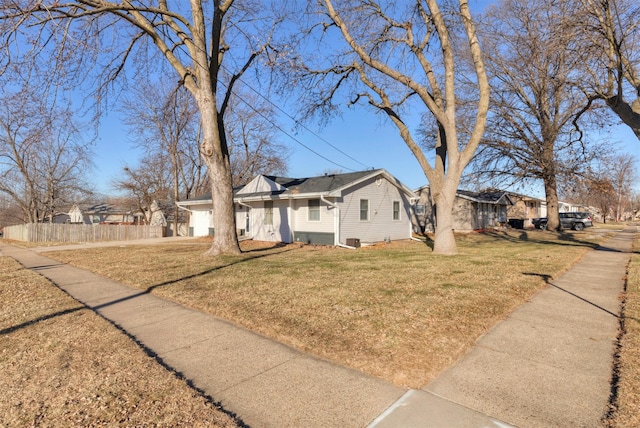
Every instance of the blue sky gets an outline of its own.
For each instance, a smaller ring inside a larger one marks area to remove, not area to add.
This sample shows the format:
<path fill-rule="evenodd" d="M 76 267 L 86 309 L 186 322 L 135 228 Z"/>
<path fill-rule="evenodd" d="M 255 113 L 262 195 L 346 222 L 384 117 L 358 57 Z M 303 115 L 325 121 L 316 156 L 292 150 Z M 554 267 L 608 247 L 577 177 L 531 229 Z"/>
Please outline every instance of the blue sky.
<path fill-rule="evenodd" d="M 328 171 L 340 170 L 345 171 L 366 169 L 362 164 L 370 168 L 384 168 L 410 188 L 416 188 L 427 183 L 426 179 L 417 161 L 397 132 L 396 128 L 385 119 L 361 107 L 357 108 L 344 109 L 342 117 L 336 118 L 320 130 L 314 123 L 306 125 L 312 132 L 303 129 L 296 132 L 292 129 L 293 125 L 287 118 L 283 118 L 283 127 L 300 142 L 334 163 L 328 161 L 318 156 L 284 134 L 280 135 L 280 142 L 290 149 L 288 177 L 305 177 L 323 174 Z M 109 188 L 111 179 L 119 174 L 125 164 L 135 166 L 141 154 L 130 139 L 129 131 L 120 121 L 118 114 L 112 112 L 103 120 L 95 150 L 96 173 L 94 181 L 100 192 L 112 193 Z M 620 142 L 621 151 L 632 154 L 640 160 L 640 142 L 626 126 L 621 124 L 613 127 L 610 140 Z M 357 161 L 352 160 L 334 149 L 323 140 L 327 141 Z M 540 189 L 531 189 L 535 196 L 543 196 Z"/>
<path fill-rule="evenodd" d="M 304 177 L 323 174 L 328 171 L 340 170 L 345 171 L 373 168 L 384 168 L 410 188 L 416 188 L 423 185 L 427 182 L 422 170 L 393 125 L 386 118 L 360 106 L 349 108 L 344 107 L 342 116 L 334 119 L 322 128 L 312 123 L 305 124 L 312 132 L 302 129 L 293 130 L 293 121 L 283 116 L 280 123 L 288 133 L 295 136 L 296 141 L 284 134 L 280 134 L 280 142 L 290 148 L 288 176 L 295 177 Z M 112 110 L 102 120 L 95 149 L 95 172 L 93 181 L 98 191 L 108 194 L 114 193 L 110 187 L 110 181 L 119 175 L 124 165 L 135 166 L 141 156 L 130 137 L 130 132 L 120 120 L 120 113 Z M 626 126 L 621 124 L 613 128 L 610 139 L 621 143 L 621 150 L 630 153 L 640 160 L 640 142 Z M 491 0 L 471 0 L 470 4 L 473 9 L 482 9 Z M 294 117 L 296 111 L 291 111 L 289 106 L 280 104 L 277 106 Z M 543 197 L 542 189 L 531 189 L 530 194 Z M 349 158 L 334 149 L 323 140 L 327 141 L 349 155 Z M 300 143 L 319 153 L 321 157 L 304 148 Z"/>

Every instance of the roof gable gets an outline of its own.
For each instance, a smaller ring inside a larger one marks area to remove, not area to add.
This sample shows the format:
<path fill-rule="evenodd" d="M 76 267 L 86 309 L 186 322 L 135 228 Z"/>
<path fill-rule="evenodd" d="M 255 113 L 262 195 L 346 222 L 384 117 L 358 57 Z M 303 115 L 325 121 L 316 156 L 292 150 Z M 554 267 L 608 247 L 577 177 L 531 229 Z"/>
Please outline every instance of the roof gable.
<path fill-rule="evenodd" d="M 286 188 L 274 180 L 275 177 L 270 177 L 262 175 L 258 175 L 238 191 L 236 195 L 250 194 L 268 192 L 282 192 L 286 190 Z"/>

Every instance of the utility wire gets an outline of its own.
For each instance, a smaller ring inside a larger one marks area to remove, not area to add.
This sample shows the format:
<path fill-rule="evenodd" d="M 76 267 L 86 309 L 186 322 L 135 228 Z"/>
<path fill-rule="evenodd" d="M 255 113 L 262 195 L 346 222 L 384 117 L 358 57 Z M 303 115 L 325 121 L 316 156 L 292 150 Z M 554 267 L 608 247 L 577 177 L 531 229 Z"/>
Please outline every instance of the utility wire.
<path fill-rule="evenodd" d="M 240 100 L 255 112 L 257 113 L 273 126 L 298 144 L 302 146 L 317 156 L 325 160 L 338 167 L 353 172 L 357 171 L 342 165 L 335 162 L 314 150 L 307 145 L 303 143 L 269 118 L 232 90 L 232 93 Z M 335 146 L 300 123 L 294 118 L 245 82 L 239 76 L 238 80 L 261 97 L 296 123 L 298 124 L 315 136 L 342 154 L 358 163 L 367 169 L 373 169 L 340 150 Z M 228 85 L 218 79 L 217 82 L 229 90 Z M 233 73 L 230 73 L 221 63 L 220 67 L 233 76 Z M 184 46 L 180 46 L 177 48 L 181 50 L 185 53 Z"/>
<path fill-rule="evenodd" d="M 366 169 L 372 169 L 370 166 L 366 165 L 360 161 L 346 153 L 306 126 L 301 122 L 296 119 L 287 112 L 272 101 L 268 98 L 263 95 L 258 91 L 244 81 L 240 78 L 237 79 L 244 84 L 248 88 L 294 122 L 296 126 L 299 126 L 303 128 L 321 141 L 328 145 L 343 155 L 364 167 Z M 221 65 L 222 70 L 223 69 L 228 73 L 232 75 L 225 67 Z"/>
<path fill-rule="evenodd" d="M 279 125 L 275 123 L 268 117 L 263 113 L 254 107 L 242 97 L 232 90 L 232 92 L 237 98 L 262 117 L 274 127 L 290 138 L 294 141 L 308 150 L 317 156 L 333 164 L 338 167 L 352 172 L 357 172 L 353 169 L 342 165 L 335 162 L 323 155 L 312 149 L 285 130 Z M 218 84 L 225 86 L 228 90 L 228 86 L 224 83 L 218 80 Z"/>

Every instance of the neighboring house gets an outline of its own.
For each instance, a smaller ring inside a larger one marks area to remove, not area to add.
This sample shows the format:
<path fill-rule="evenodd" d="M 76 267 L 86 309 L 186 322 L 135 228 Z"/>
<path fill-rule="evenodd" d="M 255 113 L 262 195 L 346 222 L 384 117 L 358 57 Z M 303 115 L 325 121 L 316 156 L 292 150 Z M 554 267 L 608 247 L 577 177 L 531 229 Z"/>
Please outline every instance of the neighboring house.
<path fill-rule="evenodd" d="M 55 223 L 88 224 L 144 224 L 144 215 L 139 211 L 135 211 L 129 208 L 125 208 L 111 203 L 102 203 L 93 205 L 81 205 L 74 204 L 68 212 L 55 214 L 53 221 Z M 155 200 L 151 206 L 150 224 L 166 226 L 167 222 L 165 215 L 161 208 Z"/>
<path fill-rule="evenodd" d="M 509 193 L 514 205 L 508 209 L 508 217 L 510 222 L 513 220 L 523 220 L 523 227 L 533 227 L 532 219 L 538 218 L 547 217 L 547 204 L 545 199 L 542 199 L 514 193 Z M 558 201 L 558 209 L 559 213 L 570 212 L 588 212 L 599 218 L 601 217 L 597 208 L 587 206 L 580 204 L 576 204 L 560 201 Z"/>
<path fill-rule="evenodd" d="M 140 217 L 142 217 L 141 214 L 134 215 L 132 208 L 127 208 L 108 203 L 103 203 L 90 206 L 81 207 L 83 215 L 83 222 L 86 224 L 135 224 Z"/>
<path fill-rule="evenodd" d="M 453 210 L 453 230 L 458 231 L 469 231 L 495 227 L 503 225 L 507 222 L 507 209 L 514 203 L 506 192 L 493 190 L 478 192 L 459 190 L 456 194 Z M 436 223 L 435 208 L 431 203 L 430 187 L 426 185 L 414 191 L 419 198 L 414 210 L 413 224 L 416 231 L 425 232 L 434 232 Z"/>
<path fill-rule="evenodd" d="M 78 205 L 74 204 L 68 214 L 69 218 L 69 223 L 74 224 L 79 224 L 84 223 L 84 217 L 82 212 Z"/>
<path fill-rule="evenodd" d="M 508 221 L 513 224 L 513 221 L 521 222 L 521 227 L 528 228 L 533 227 L 532 219 L 546 217 L 547 213 L 547 209 L 546 200 L 515 193 L 508 193 L 514 204 L 508 208 Z"/>
<path fill-rule="evenodd" d="M 325 245 L 342 245 L 355 246 L 359 244 L 411 238 L 412 231 L 411 214 L 411 203 L 415 198 L 414 193 L 383 169 L 305 178 L 290 178 L 260 175 L 234 192 L 236 223 L 238 235 L 258 240 L 280 242 L 300 242 Z M 190 236 L 204 236 L 213 234 L 211 195 L 179 202 L 178 206 L 190 212 Z"/>
<path fill-rule="evenodd" d="M 572 203 L 559 201 L 558 203 L 559 207 L 559 212 L 590 212 L 594 208 L 581 204 L 574 204 Z"/>

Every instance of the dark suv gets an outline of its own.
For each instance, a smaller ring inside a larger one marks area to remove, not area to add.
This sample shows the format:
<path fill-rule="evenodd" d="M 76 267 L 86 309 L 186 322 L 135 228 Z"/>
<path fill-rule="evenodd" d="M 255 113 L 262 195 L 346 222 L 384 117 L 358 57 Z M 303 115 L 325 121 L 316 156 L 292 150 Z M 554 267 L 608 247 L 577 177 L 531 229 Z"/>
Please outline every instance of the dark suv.
<path fill-rule="evenodd" d="M 583 230 L 584 228 L 593 226 L 593 225 L 590 213 L 584 212 L 561 212 L 559 215 L 562 228 L 578 230 Z M 532 220 L 534 227 L 541 229 L 546 229 L 547 225 L 547 217 L 542 218 L 537 218 Z"/>

